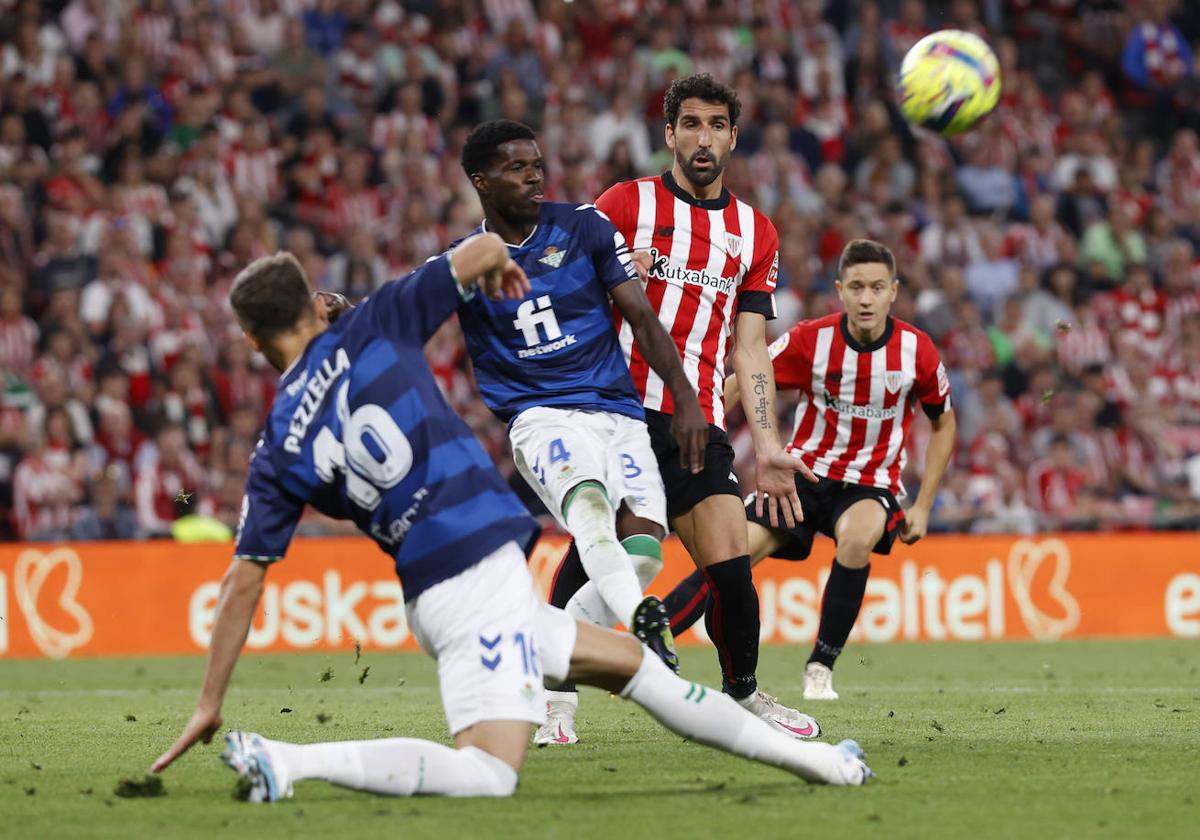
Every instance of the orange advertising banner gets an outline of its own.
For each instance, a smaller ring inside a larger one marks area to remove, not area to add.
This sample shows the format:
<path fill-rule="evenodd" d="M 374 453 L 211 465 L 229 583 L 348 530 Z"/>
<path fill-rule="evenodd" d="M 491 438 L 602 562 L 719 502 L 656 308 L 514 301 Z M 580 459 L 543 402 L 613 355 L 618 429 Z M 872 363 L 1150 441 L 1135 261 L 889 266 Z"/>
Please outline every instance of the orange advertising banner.
<path fill-rule="evenodd" d="M 897 545 L 891 558 L 875 558 L 862 613 L 851 638 L 858 641 L 1029 639 L 1168 636 L 1200 638 L 1200 534 L 1122 534 L 1015 537 L 934 536 L 914 546 Z M 63 657 L 199 653 L 207 649 L 221 577 L 230 560 L 230 546 L 159 543 L 11 544 L 0 546 L 0 658 Z M 287 559 L 271 569 L 247 645 L 250 650 L 289 651 L 349 648 L 416 649 L 405 619 L 402 593 L 388 559 L 364 538 L 297 539 Z M 820 598 L 833 552 L 833 543 L 819 540 L 808 563 L 768 560 L 756 569 L 764 643 L 810 643 L 817 630 Z M 531 568 L 544 594 L 565 547 L 563 538 L 544 538 L 531 557 Z M 687 555 L 674 540 L 667 541 L 664 571 L 650 588 L 660 596 L 693 568 Z M 703 643 L 703 626 L 682 636 L 681 643 Z"/>

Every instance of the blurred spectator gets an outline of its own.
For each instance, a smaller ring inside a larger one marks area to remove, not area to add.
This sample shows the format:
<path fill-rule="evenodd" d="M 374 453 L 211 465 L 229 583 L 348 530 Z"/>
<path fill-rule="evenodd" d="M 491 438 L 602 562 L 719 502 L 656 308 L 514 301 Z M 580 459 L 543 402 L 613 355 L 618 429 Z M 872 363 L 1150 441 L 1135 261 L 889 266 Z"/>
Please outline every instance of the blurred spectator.
<path fill-rule="evenodd" d="M 161 536 L 169 534 L 175 514 L 177 500 L 187 501 L 193 494 L 203 494 L 206 487 L 204 471 L 196 457 L 188 450 L 184 426 L 171 424 L 163 427 L 155 436 L 153 446 L 141 459 L 142 463 L 135 478 L 134 494 L 138 526 L 145 534 Z"/>
<path fill-rule="evenodd" d="M 87 506 L 71 529 L 71 538 L 78 540 L 130 540 L 138 536 L 138 525 L 134 511 L 122 498 L 120 484 L 108 475 L 102 475 L 91 483 Z"/>
<path fill-rule="evenodd" d="M 1119 283 L 1128 265 L 1145 263 L 1148 256 L 1144 238 L 1132 224 L 1129 211 L 1125 206 L 1115 204 L 1110 207 L 1107 219 L 1095 221 L 1087 227 L 1080 245 L 1079 254 L 1080 263 L 1097 279 L 1102 279 L 1108 284 Z"/>

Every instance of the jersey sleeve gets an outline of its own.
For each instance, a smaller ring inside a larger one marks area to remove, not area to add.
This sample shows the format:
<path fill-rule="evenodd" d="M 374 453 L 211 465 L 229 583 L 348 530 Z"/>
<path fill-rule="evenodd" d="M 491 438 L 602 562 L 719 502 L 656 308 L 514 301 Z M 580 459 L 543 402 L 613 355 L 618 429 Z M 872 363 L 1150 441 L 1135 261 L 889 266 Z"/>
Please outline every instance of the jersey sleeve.
<path fill-rule="evenodd" d="M 932 341 L 927 335 L 921 334 L 918 341 L 917 354 L 917 368 L 914 392 L 927 416 L 932 420 L 952 408 L 949 379 L 946 370 Z"/>
<path fill-rule="evenodd" d="M 769 320 L 774 319 L 776 315 L 774 296 L 779 270 L 779 243 L 777 231 L 769 220 L 762 218 L 761 239 L 755 242 L 755 250 L 750 267 L 740 286 L 736 308 L 737 312 L 749 311 L 761 314 Z"/>
<path fill-rule="evenodd" d="M 385 284 L 368 302 L 374 308 L 374 315 L 384 334 L 402 342 L 422 345 L 456 311 L 463 300 L 459 285 L 450 274 L 448 253 L 430 259 L 408 275 Z"/>
<path fill-rule="evenodd" d="M 273 562 L 283 558 L 303 510 L 303 504 L 286 491 L 279 480 L 266 443 L 261 440 L 251 460 L 236 536 L 235 559 L 244 559 L 262 562 Z"/>
<path fill-rule="evenodd" d="M 780 336 L 768 346 L 768 352 L 772 362 L 775 381 L 777 389 L 793 389 L 802 388 L 809 380 L 811 373 L 811 360 L 807 359 L 804 350 L 801 324 L 797 324 Z"/>
<path fill-rule="evenodd" d="M 576 211 L 587 215 L 583 222 L 587 227 L 587 240 L 596 274 L 608 291 L 629 280 L 636 280 L 638 275 L 632 261 L 625 239 L 605 214 L 594 205 L 581 205 Z"/>
<path fill-rule="evenodd" d="M 614 185 L 607 189 L 595 202 L 595 207 L 608 218 L 613 225 L 626 237 L 630 236 L 634 228 L 637 210 L 637 189 L 636 182 L 623 182 Z"/>

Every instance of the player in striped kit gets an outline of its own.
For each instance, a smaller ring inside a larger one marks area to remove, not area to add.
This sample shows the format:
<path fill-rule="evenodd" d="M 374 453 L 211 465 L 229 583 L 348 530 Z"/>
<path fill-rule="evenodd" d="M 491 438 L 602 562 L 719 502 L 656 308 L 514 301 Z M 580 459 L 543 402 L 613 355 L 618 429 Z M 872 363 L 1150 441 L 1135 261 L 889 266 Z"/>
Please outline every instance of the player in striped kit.
<path fill-rule="evenodd" d="M 819 478 L 816 484 L 796 480 L 805 519 L 794 527 L 780 527 L 755 512 L 753 503 L 747 503 L 748 539 L 754 564 L 769 556 L 802 561 L 810 554 L 814 532 L 823 533 L 837 541 L 837 551 L 823 599 L 818 636 L 805 670 L 804 699 L 838 699 L 832 685 L 832 669 L 857 618 L 870 570 L 870 553 L 889 554 L 896 537 L 911 545 L 925 535 L 936 492 L 953 450 L 956 427 L 947 375 L 931 339 L 922 331 L 887 314 L 898 290 L 894 257 L 884 245 L 868 240 L 854 240 L 846 246 L 840 260 L 837 288 L 846 312 L 798 323 L 769 347 L 777 387 L 801 391 L 790 447 Z M 933 424 L 920 493 L 906 513 L 896 500 L 905 494 L 900 478 L 905 462 L 904 446 L 918 402 Z M 693 573 L 666 598 L 674 632 L 682 632 L 700 617 L 708 596 L 708 581 Z M 726 382 L 726 401 L 735 399 L 741 387 L 736 376 Z"/>
<path fill-rule="evenodd" d="M 674 82 L 664 98 L 665 141 L 674 154 L 673 169 L 661 175 L 614 185 L 596 201 L 635 252 L 651 255 L 645 295 L 674 341 L 710 427 L 703 469 L 698 474 L 680 466 L 680 451 L 669 433 L 676 405 L 638 346 L 628 323 L 617 318 L 620 340 L 636 387 L 644 405 L 653 448 L 665 484 L 668 516 L 714 596 L 705 617 L 721 663 L 724 691 L 777 728 L 799 739 L 815 737 L 821 732 L 816 721 L 757 689 L 759 606 L 751 575 L 740 487 L 733 469 L 734 453 L 725 433 L 722 394 L 727 354 L 740 377 L 755 384 L 743 398 L 757 453 L 755 509 L 773 525 L 791 528 L 802 515 L 794 475 L 808 468 L 783 450 L 775 427 L 774 384 L 765 336 L 766 320 L 775 316 L 773 295 L 778 269 L 778 235 L 768 218 L 723 187 L 723 171 L 736 144 L 739 105 L 735 92 L 703 73 Z M 580 618 L 596 614 L 597 592 L 586 579 L 573 547 L 556 576 L 550 600 Z M 576 696 L 568 686 L 550 695 L 550 723 L 573 732 Z"/>

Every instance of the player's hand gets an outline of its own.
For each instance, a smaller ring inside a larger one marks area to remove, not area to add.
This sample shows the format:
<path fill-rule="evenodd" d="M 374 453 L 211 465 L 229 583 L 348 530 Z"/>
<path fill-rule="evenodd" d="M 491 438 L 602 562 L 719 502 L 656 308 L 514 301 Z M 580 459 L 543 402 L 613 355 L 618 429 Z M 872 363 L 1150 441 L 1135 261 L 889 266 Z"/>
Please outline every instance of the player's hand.
<path fill-rule="evenodd" d="M 502 267 L 486 274 L 479 281 L 479 287 L 486 296 L 494 300 L 510 299 L 518 301 L 531 291 L 531 284 L 525 273 L 515 261 L 509 258 Z"/>
<path fill-rule="evenodd" d="M 671 425 L 672 435 L 680 450 L 681 467 L 697 475 L 703 469 L 706 449 L 709 437 L 709 428 L 705 417 L 697 401 L 693 398 L 677 406 L 672 418 Z"/>
<path fill-rule="evenodd" d="M 208 745 L 223 723 L 219 710 L 197 708 L 176 742 L 153 763 L 151 770 L 155 773 L 161 772 L 199 741 Z"/>
<path fill-rule="evenodd" d="M 762 517 L 765 508 L 770 526 L 774 528 L 780 527 L 780 510 L 785 526 L 791 528 L 804 519 L 803 512 L 795 484 L 795 474 L 799 473 L 809 482 L 816 482 L 817 478 L 799 457 L 781 449 L 775 453 L 757 457 L 755 505 L 756 516 Z"/>
<path fill-rule="evenodd" d="M 653 259 L 649 252 L 645 251 L 637 251 L 632 254 L 631 259 L 633 265 L 638 275 L 639 280 L 643 285 L 647 282 L 650 269 L 653 263 Z"/>
<path fill-rule="evenodd" d="M 899 535 L 900 540 L 906 544 L 914 544 L 926 535 L 928 527 L 929 511 L 922 507 L 913 506 L 905 514 L 905 519 Z"/>

